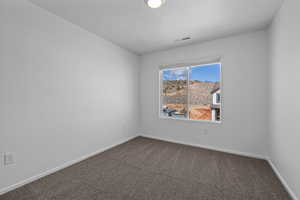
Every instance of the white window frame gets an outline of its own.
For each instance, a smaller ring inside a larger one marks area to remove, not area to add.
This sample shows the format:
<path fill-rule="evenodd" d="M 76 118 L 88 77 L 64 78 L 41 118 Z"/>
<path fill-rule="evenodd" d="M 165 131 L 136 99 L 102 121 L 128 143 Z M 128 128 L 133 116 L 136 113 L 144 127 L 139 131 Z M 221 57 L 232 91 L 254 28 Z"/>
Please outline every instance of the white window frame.
<path fill-rule="evenodd" d="M 222 64 L 220 58 L 218 58 L 212 61 L 201 62 L 197 62 L 189 64 L 185 64 L 181 63 L 181 64 L 168 65 L 164 65 L 160 66 L 158 71 L 159 79 L 159 100 L 158 105 L 159 109 L 158 111 L 159 119 L 174 120 L 184 121 L 195 122 L 202 122 L 206 123 L 206 122 L 210 123 L 221 124 L 223 120 L 224 119 L 222 114 L 223 112 L 223 92 L 222 71 Z M 184 68 L 188 69 L 187 82 L 187 87 L 189 88 L 189 82 L 190 68 L 195 67 L 210 65 L 212 65 L 213 64 L 219 64 L 220 66 L 220 91 L 222 92 L 222 96 L 219 103 L 220 107 L 220 121 L 206 120 L 193 120 L 189 119 L 189 113 L 190 109 L 189 102 L 189 89 L 187 91 L 187 98 L 188 104 L 187 102 L 188 113 L 187 118 L 180 118 L 168 117 L 161 115 L 161 110 L 162 94 L 161 96 L 162 88 L 162 83 L 163 79 L 161 78 L 162 76 L 162 71 L 165 70 L 177 69 Z"/>

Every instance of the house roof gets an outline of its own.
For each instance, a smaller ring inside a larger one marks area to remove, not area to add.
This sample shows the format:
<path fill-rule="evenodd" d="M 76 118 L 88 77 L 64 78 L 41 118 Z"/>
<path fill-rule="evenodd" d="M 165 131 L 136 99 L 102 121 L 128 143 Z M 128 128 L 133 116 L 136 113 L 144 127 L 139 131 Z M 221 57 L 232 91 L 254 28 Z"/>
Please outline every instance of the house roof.
<path fill-rule="evenodd" d="M 217 105 L 213 104 L 212 106 L 211 104 L 211 109 L 220 109 L 220 105 Z"/>
<path fill-rule="evenodd" d="M 214 89 L 211 91 L 211 94 L 215 93 L 219 90 L 221 89 L 218 87 Z"/>

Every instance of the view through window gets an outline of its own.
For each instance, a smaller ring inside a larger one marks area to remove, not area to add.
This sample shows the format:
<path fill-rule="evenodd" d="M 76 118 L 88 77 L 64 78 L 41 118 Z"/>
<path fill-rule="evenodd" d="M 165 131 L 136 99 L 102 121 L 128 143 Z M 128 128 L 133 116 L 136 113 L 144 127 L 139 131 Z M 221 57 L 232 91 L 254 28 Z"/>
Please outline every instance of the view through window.
<path fill-rule="evenodd" d="M 220 83 L 221 77 L 221 63 L 213 63 L 202 65 L 192 66 L 164 69 L 160 71 L 160 80 L 161 84 L 160 93 L 160 114 L 162 117 L 178 119 L 195 120 L 212 121 L 216 122 L 221 121 L 221 104 L 222 100 Z"/>

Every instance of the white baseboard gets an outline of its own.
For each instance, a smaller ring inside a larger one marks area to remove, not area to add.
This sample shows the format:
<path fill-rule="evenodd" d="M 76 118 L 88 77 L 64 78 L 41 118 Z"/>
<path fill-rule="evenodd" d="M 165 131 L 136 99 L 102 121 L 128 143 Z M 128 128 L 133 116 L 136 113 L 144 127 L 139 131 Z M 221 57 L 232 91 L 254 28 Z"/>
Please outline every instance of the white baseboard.
<path fill-rule="evenodd" d="M 249 153 L 238 151 L 226 149 L 216 147 L 207 145 L 202 145 L 194 143 L 186 143 L 184 142 L 171 139 L 164 138 L 153 136 L 152 136 L 141 134 L 141 136 L 149 138 L 161 140 L 169 142 L 177 143 L 191 146 L 198 147 L 210 150 L 216 151 L 233 154 L 242 156 L 249 157 L 253 158 L 266 160 L 266 158 L 265 156 Z"/>
<path fill-rule="evenodd" d="M 101 149 L 97 151 L 83 156 L 77 159 L 69 161 L 59 166 L 41 173 L 37 175 L 31 177 L 16 183 L 10 186 L 3 188 L 0 189 L 0 195 L 1 195 L 8 192 L 13 190 L 30 183 L 48 175 L 52 174 L 58 171 L 68 167 L 82 161 L 98 154 L 113 147 L 128 141 L 138 136 L 136 136 L 135 134 L 135 136 L 131 136 L 125 139 L 107 147 Z"/>
<path fill-rule="evenodd" d="M 289 186 L 286 181 L 280 173 L 279 171 L 276 167 L 271 160 L 272 159 L 267 159 L 268 163 L 269 163 L 273 170 L 276 174 L 279 179 L 287 191 L 290 195 L 293 200 L 299 200 L 296 195 Z"/>

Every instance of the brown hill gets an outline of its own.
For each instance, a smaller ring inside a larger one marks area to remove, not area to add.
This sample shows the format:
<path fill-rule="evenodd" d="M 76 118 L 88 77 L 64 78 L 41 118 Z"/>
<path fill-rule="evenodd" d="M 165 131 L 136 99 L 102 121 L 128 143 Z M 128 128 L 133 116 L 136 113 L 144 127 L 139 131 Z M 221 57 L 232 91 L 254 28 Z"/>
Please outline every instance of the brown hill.
<path fill-rule="evenodd" d="M 163 81 L 162 89 L 163 95 L 163 104 L 187 104 L 187 81 L 185 80 L 173 80 L 169 81 Z M 219 88 L 219 82 L 212 82 L 194 81 L 190 81 L 190 92 L 189 94 L 190 104 L 195 105 L 210 105 L 212 101 L 212 97 L 211 93 L 214 89 Z"/>

